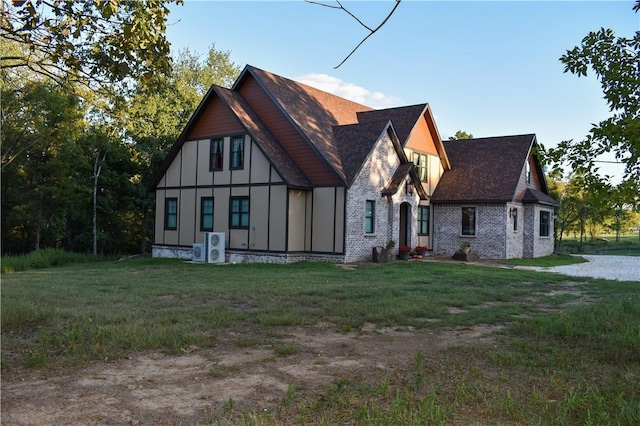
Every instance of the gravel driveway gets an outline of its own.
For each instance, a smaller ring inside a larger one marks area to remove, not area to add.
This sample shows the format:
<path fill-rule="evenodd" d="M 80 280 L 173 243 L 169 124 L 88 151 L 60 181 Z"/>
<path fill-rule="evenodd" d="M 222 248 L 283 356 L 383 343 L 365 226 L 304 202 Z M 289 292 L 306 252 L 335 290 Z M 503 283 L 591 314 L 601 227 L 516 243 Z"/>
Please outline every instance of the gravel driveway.
<path fill-rule="evenodd" d="M 535 270 L 560 273 L 572 276 L 581 276 L 614 280 L 627 281 L 636 281 L 640 282 L 640 257 L 627 256 L 589 255 L 580 256 L 588 260 L 588 263 L 581 263 L 577 264 L 553 267 L 534 267 Z"/>

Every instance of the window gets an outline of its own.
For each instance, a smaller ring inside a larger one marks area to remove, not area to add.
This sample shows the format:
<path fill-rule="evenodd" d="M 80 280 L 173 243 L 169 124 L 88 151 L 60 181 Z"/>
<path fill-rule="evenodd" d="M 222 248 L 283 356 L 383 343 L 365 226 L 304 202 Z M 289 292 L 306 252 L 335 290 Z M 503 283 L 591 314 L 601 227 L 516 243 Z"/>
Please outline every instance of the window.
<path fill-rule="evenodd" d="M 375 201 L 371 200 L 367 200 L 365 207 L 365 233 L 375 233 Z"/>
<path fill-rule="evenodd" d="M 249 197 L 231 197 L 230 206 L 230 228 L 238 228 L 245 229 L 249 227 Z"/>
<path fill-rule="evenodd" d="M 518 211 L 516 208 L 512 208 L 511 213 L 512 211 L 513 225 L 513 231 L 516 232 L 517 232 L 518 228 Z"/>
<path fill-rule="evenodd" d="M 223 139 L 212 139 L 210 146 L 210 171 L 223 170 Z"/>
<path fill-rule="evenodd" d="M 550 212 L 548 211 L 540 211 L 540 229 L 539 233 L 541 237 L 549 237 L 550 233 Z"/>
<path fill-rule="evenodd" d="M 243 169 L 244 165 L 244 136 L 235 136 L 231 138 L 231 148 L 230 165 L 230 169 Z"/>
<path fill-rule="evenodd" d="M 201 201 L 200 231 L 213 231 L 213 197 L 202 197 Z"/>
<path fill-rule="evenodd" d="M 418 235 L 429 236 L 429 222 L 430 206 L 418 206 Z"/>
<path fill-rule="evenodd" d="M 527 184 L 531 184 L 531 166 L 528 159 L 527 160 L 525 166 L 525 172 L 526 182 Z"/>
<path fill-rule="evenodd" d="M 462 207 L 462 235 L 472 235 L 470 236 L 476 235 L 476 207 Z"/>
<path fill-rule="evenodd" d="M 164 230 L 177 230 L 177 198 L 165 198 L 165 213 Z"/>
<path fill-rule="evenodd" d="M 427 182 L 428 168 L 427 155 L 423 154 L 415 153 L 413 155 L 413 162 L 415 167 L 422 182 Z"/>

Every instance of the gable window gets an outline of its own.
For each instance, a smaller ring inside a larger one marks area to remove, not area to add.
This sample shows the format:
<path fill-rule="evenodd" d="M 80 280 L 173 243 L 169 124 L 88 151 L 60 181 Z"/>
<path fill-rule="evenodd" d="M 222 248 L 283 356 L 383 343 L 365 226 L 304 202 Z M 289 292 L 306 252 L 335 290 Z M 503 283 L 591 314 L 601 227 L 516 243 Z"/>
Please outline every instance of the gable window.
<path fill-rule="evenodd" d="M 210 168 L 209 166 L 210 171 L 215 171 L 223 169 L 223 139 L 219 138 L 220 139 L 215 139 L 211 140 L 210 149 Z"/>
<path fill-rule="evenodd" d="M 429 220 L 430 206 L 418 206 L 418 235 L 427 236 L 429 235 Z"/>
<path fill-rule="evenodd" d="M 213 197 L 202 197 L 201 201 L 200 231 L 213 231 Z"/>
<path fill-rule="evenodd" d="M 467 235 L 472 236 L 476 235 L 476 207 L 462 207 L 462 231 L 461 235 Z"/>
<path fill-rule="evenodd" d="M 178 198 L 166 198 L 165 201 L 164 230 L 177 230 L 177 208 Z"/>
<path fill-rule="evenodd" d="M 427 182 L 428 172 L 428 168 L 427 155 L 413 152 L 413 162 L 417 172 L 422 182 Z"/>
<path fill-rule="evenodd" d="M 527 184 L 531 184 L 531 166 L 529 160 L 527 159 L 525 166 L 525 174 L 526 182 Z"/>
<path fill-rule="evenodd" d="M 549 237 L 550 235 L 550 212 L 548 211 L 540 211 L 540 224 L 539 235 L 542 237 Z"/>
<path fill-rule="evenodd" d="M 243 229 L 248 229 L 249 225 L 249 197 L 231 197 L 230 202 L 230 228 Z"/>
<path fill-rule="evenodd" d="M 365 206 L 365 233 L 375 233 L 375 201 L 371 200 L 367 200 Z"/>
<path fill-rule="evenodd" d="M 230 165 L 230 169 L 243 169 L 244 165 L 244 136 L 235 136 L 231 138 L 231 148 Z"/>

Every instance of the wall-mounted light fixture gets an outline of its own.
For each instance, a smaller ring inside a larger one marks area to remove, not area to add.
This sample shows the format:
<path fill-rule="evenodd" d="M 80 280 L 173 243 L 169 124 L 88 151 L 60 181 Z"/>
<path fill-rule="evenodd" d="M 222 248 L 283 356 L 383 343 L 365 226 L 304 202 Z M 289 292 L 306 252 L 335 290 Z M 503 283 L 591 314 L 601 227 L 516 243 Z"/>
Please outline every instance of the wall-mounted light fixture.
<path fill-rule="evenodd" d="M 414 185 L 410 177 L 408 177 L 405 186 L 405 191 L 407 195 L 413 195 L 414 191 Z"/>
<path fill-rule="evenodd" d="M 509 211 L 509 216 L 515 219 L 516 217 L 517 219 L 518 209 L 515 207 L 511 207 Z"/>

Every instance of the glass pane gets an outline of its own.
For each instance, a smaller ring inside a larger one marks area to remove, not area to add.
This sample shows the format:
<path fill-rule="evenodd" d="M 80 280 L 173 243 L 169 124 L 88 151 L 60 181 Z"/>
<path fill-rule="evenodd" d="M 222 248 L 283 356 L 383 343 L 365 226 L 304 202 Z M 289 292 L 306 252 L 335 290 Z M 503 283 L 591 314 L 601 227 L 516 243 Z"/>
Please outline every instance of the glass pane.
<path fill-rule="evenodd" d="M 462 209 L 462 235 L 475 235 L 475 208 L 470 207 Z"/>

